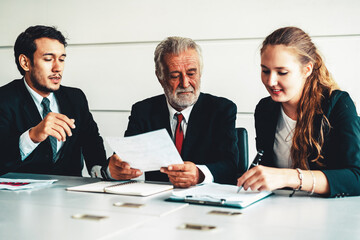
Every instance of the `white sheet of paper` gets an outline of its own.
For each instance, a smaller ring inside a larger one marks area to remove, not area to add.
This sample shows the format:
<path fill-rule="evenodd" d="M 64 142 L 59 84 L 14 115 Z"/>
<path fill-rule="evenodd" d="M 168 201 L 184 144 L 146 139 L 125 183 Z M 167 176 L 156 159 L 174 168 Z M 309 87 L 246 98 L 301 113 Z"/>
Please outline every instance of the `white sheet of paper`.
<path fill-rule="evenodd" d="M 4 178 L 0 178 L 0 190 L 10 190 L 14 191 L 21 190 L 25 190 L 39 188 L 45 187 L 50 185 L 57 181 L 56 179 L 50 180 L 45 180 L 25 179 L 14 179 Z"/>
<path fill-rule="evenodd" d="M 234 185 L 221 184 L 213 183 L 206 183 L 189 188 L 184 190 L 180 189 L 173 191 L 173 195 L 177 197 L 181 197 L 192 196 L 193 198 L 202 199 L 206 200 L 208 198 L 209 200 L 224 199 L 229 202 L 233 201 L 246 202 L 250 202 L 255 200 L 260 199 L 270 194 L 272 192 L 265 191 L 261 192 L 248 190 L 246 192 L 243 188 L 238 194 L 237 191 L 238 187 Z"/>
<path fill-rule="evenodd" d="M 173 142 L 166 129 L 162 129 L 129 137 L 105 137 L 106 140 L 111 148 L 122 160 L 129 163 L 132 168 L 140 169 L 142 171 L 151 171 L 160 170 L 161 167 L 166 167 L 173 164 L 184 164 Z"/>

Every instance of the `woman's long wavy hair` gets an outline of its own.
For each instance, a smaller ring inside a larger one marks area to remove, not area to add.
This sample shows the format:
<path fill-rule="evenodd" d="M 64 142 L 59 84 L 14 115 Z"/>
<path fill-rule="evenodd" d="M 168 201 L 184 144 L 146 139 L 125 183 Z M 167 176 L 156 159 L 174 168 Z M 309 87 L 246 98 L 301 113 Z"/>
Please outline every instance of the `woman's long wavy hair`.
<path fill-rule="evenodd" d="M 313 64 L 313 70 L 310 76 L 306 79 L 301 97 L 297 109 L 297 121 L 292 141 L 291 156 L 294 168 L 309 169 L 308 162 L 308 158 L 320 166 L 323 166 L 322 160 L 323 158 L 321 150 L 324 143 L 324 137 L 327 130 L 331 128 L 330 124 L 323 111 L 322 106 L 322 100 L 330 96 L 333 90 L 338 89 L 338 86 L 331 76 L 325 65 L 319 52 L 309 36 L 301 29 L 294 27 L 285 27 L 277 30 L 270 34 L 263 42 L 261 50 L 261 55 L 268 45 L 283 45 L 294 50 L 300 63 L 304 66 L 310 62 Z M 320 127 L 320 131 L 314 126 L 314 122 L 319 116 L 321 120 Z"/>

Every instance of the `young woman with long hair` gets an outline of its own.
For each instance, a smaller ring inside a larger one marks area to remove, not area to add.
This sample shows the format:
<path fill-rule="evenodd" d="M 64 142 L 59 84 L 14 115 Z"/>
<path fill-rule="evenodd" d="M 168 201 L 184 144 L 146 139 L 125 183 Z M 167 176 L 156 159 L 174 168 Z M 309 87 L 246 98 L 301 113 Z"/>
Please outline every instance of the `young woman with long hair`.
<path fill-rule="evenodd" d="M 261 165 L 250 169 L 238 179 L 238 185 L 245 189 L 260 190 L 271 190 L 283 188 L 289 188 L 306 191 L 311 194 L 316 193 L 331 197 L 354 195 L 360 195 L 360 121 L 355 106 L 348 93 L 341 91 L 329 73 L 317 49 L 308 34 L 296 27 L 285 27 L 275 31 L 264 40 L 261 50 L 261 80 L 271 96 L 261 100 L 258 104 L 255 111 L 256 143 L 257 150 L 262 149 L 264 153 Z"/>

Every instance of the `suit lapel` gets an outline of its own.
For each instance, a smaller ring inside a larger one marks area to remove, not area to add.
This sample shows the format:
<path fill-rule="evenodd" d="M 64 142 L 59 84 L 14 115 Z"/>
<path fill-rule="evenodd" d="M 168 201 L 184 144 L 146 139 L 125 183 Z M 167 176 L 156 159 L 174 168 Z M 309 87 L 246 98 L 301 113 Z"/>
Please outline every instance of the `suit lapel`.
<path fill-rule="evenodd" d="M 156 128 L 154 129 L 160 129 L 165 128 L 168 132 L 171 137 L 172 137 L 172 134 L 169 119 L 170 118 L 169 113 L 170 115 L 169 110 L 167 105 L 167 101 L 165 95 L 162 95 L 162 97 L 159 102 L 159 106 L 158 107 L 156 103 L 154 106 L 154 113 L 152 118 L 154 122 L 153 123 Z"/>
<path fill-rule="evenodd" d="M 20 86 L 21 92 L 21 96 L 23 103 L 23 107 L 25 114 L 25 119 L 28 119 L 29 123 L 30 124 L 26 127 L 33 127 L 37 125 L 42 121 L 42 117 L 41 117 L 37 107 L 36 106 L 28 90 L 27 90 L 23 81 L 21 81 L 21 88 Z"/>
<path fill-rule="evenodd" d="M 272 107 L 268 109 L 268 114 L 265 114 L 269 117 L 264 119 L 265 122 L 266 120 L 267 127 L 264 129 L 268 129 L 271 131 L 267 131 L 268 136 L 265 138 L 270 140 L 267 142 L 270 144 L 268 148 L 272 150 L 269 152 L 272 152 L 270 159 L 271 159 L 269 163 L 270 166 L 275 166 L 275 164 L 273 156 L 273 148 L 275 139 L 275 135 L 278 121 L 281 109 L 281 103 L 273 102 L 273 106 Z"/>
<path fill-rule="evenodd" d="M 54 93 L 57 100 L 58 106 L 59 104 L 60 113 L 67 116 L 69 118 L 74 118 L 74 111 L 73 111 L 71 103 L 64 92 L 64 90 L 61 85 L 59 90 L 55 92 Z"/>
<path fill-rule="evenodd" d="M 200 95 L 192 110 L 190 114 L 189 120 L 185 136 L 182 148 L 181 155 L 185 160 L 188 154 L 191 149 L 191 146 L 196 146 L 196 142 L 200 141 L 199 136 L 201 132 L 201 131 L 200 127 L 203 126 L 202 122 L 202 116 L 205 110 L 207 109 L 204 109 L 203 104 L 203 95 L 201 92 Z"/>

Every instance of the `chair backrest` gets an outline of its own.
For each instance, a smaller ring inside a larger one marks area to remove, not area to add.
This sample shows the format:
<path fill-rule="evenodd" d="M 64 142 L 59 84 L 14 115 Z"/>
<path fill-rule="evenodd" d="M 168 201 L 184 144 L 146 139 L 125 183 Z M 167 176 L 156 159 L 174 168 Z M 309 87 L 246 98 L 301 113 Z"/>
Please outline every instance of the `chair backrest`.
<path fill-rule="evenodd" d="M 238 141 L 238 143 L 237 141 L 239 153 L 238 168 L 238 176 L 240 176 L 245 172 L 247 171 L 248 165 L 248 134 L 246 129 L 244 128 L 236 128 Z"/>

